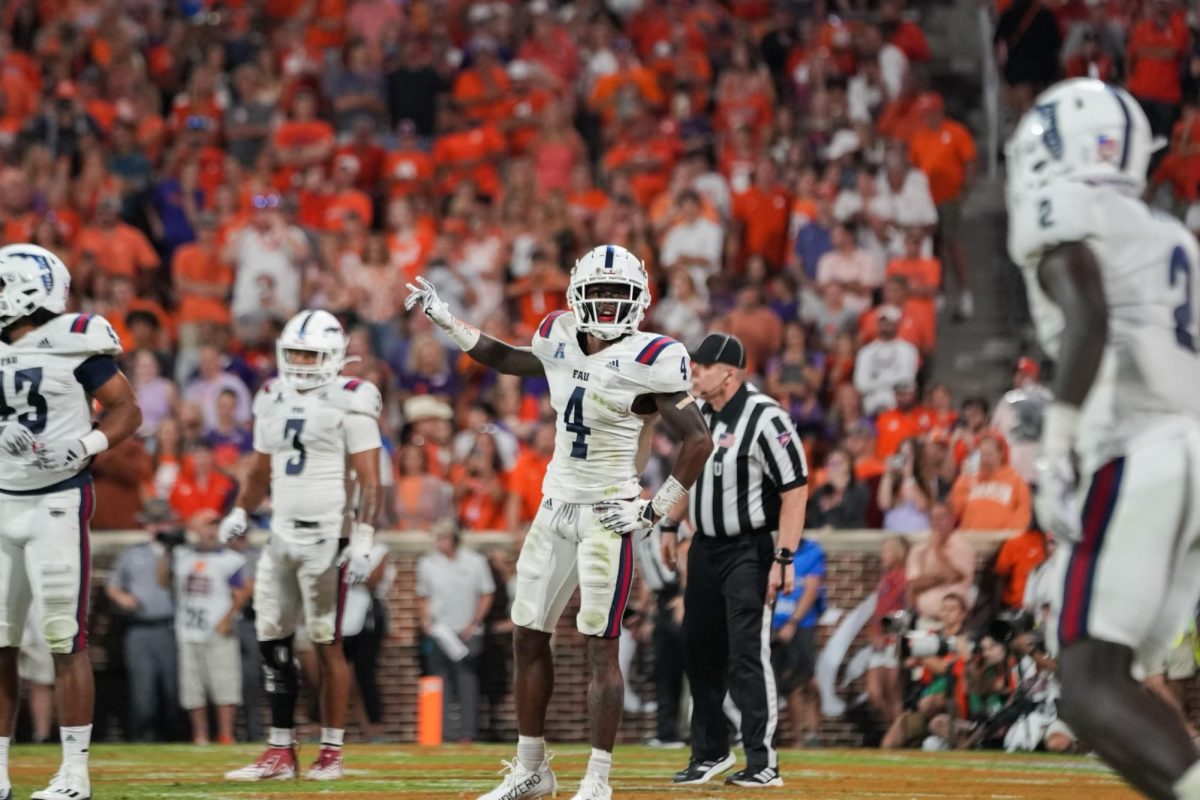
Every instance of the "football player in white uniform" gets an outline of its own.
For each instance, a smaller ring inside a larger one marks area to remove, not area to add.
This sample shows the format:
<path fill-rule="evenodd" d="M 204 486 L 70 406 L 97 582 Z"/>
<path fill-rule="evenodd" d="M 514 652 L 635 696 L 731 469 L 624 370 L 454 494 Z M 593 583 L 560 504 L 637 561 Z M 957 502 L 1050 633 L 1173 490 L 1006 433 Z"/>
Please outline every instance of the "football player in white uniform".
<path fill-rule="evenodd" d="M 612 752 L 623 707 L 623 683 L 618 664 L 618 634 L 632 584 L 634 535 L 643 535 L 684 496 L 701 471 L 713 447 L 706 424 L 691 396 L 690 357 L 683 346 L 671 338 L 637 330 L 650 301 L 647 275 L 641 261 L 620 246 L 600 246 L 583 255 L 573 268 L 567 297 L 570 312 L 553 312 L 542 321 L 529 348 L 518 348 L 495 339 L 454 317 L 430 283 L 420 278 L 405 303 L 406 308 L 419 307 L 472 358 L 505 374 L 546 377 L 558 419 L 555 450 L 543 483 L 543 502 L 526 538 L 517 565 L 517 586 L 512 611 L 516 662 L 514 680 L 519 736 L 517 756 L 501 785 L 480 800 L 512 800 L 555 794 L 558 786 L 545 750 L 544 721 L 553 686 L 552 632 L 577 584 L 582 598 L 575 625 L 586 638 L 590 678 L 588 701 L 592 754 L 576 800 L 606 800 L 613 795 L 608 781 Z M 639 473 L 650 428 L 645 423 L 658 413 L 683 440 L 672 474 L 652 500 L 640 499 Z"/>
<path fill-rule="evenodd" d="M 1041 344 L 1057 364 L 1053 402 L 1047 407 L 1038 459 L 1036 508 L 1040 522 L 1063 543 L 1055 555 L 1056 621 L 1048 634 L 1059 650 L 1062 719 L 1140 791 L 1154 798 L 1200 798 L 1200 755 L 1176 712 L 1130 677 L 1134 663 L 1153 664 L 1194 609 L 1200 592 L 1200 327 L 1198 323 L 1200 250 L 1183 224 L 1140 201 L 1152 148 L 1150 125 L 1136 101 L 1124 90 L 1090 79 L 1074 79 L 1049 88 L 1022 118 L 1008 146 L 1009 253 L 1022 269 Z"/>
<path fill-rule="evenodd" d="M 91 732 L 94 688 L 91 662 L 86 652 L 90 562 L 89 523 L 95 504 L 89 467 L 92 457 L 134 434 L 142 420 L 134 392 L 115 361 L 122 348 L 110 324 L 98 315 L 65 313 L 70 277 L 65 265 L 51 252 L 33 245 L 18 244 L 0 248 L 0 800 L 12 798 L 6 760 L 16 712 L 18 655 L 31 599 L 41 611 L 40 626 L 54 659 L 56 700 L 63 746 L 63 764 L 47 788 L 32 795 L 36 800 L 91 798 L 87 758 Z M 93 400 L 97 400 L 105 412 L 98 425 L 93 421 Z"/>
<path fill-rule="evenodd" d="M 267 751 L 253 764 L 226 774 L 228 780 L 254 781 L 295 778 L 297 774 L 294 710 L 298 689 L 298 674 L 293 651 L 294 631 L 302 617 L 321 663 L 321 748 L 306 777 L 315 780 L 336 780 L 343 775 L 342 748 L 349 689 L 349 673 L 342 649 L 341 625 L 347 582 L 365 579 L 374 538 L 371 526 L 378 504 L 381 395 L 372 383 L 339 375 L 345 361 L 346 337 L 338 320 L 326 311 L 302 311 L 287 323 L 277 343 L 278 378 L 267 383 L 254 399 L 254 461 L 232 512 L 220 524 L 223 541 L 246 534 L 249 513 L 257 509 L 271 489 L 272 513 L 270 536 L 258 563 L 254 591 L 256 625 L 272 719 Z M 357 514 L 352 513 L 346 468 L 352 469 L 358 495 Z"/>

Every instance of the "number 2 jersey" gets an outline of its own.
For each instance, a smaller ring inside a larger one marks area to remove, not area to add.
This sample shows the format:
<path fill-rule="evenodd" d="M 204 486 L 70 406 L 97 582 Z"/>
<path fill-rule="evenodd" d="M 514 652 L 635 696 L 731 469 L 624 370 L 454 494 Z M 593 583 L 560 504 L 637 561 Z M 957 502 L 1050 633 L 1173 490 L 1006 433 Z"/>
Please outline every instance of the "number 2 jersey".
<path fill-rule="evenodd" d="M 297 391 L 280 379 L 270 380 L 254 399 L 254 450 L 271 456 L 272 532 L 291 540 L 328 537 L 332 528 L 340 533 L 347 502 L 346 485 L 348 455 L 382 447 L 378 419 L 381 409 L 381 397 L 378 388 L 368 381 L 339 376 L 329 384 L 306 392 Z M 286 524 L 302 520 L 303 527 Z"/>
<path fill-rule="evenodd" d="M 550 390 L 551 403 L 557 415 L 555 449 L 543 483 L 543 496 L 567 503 L 591 504 L 608 499 L 631 499 L 641 494 L 636 462 L 645 420 L 631 409 L 637 396 L 688 392 L 691 388 L 690 359 L 684 347 L 672 338 L 648 332 L 636 332 L 589 356 L 583 351 L 575 316 L 568 312 L 554 312 L 543 320 L 533 338 L 531 351 L 543 363 Z"/>
<path fill-rule="evenodd" d="M 38 443 L 78 439 L 94 427 L 91 394 L 119 372 L 115 357 L 121 353 L 120 342 L 111 326 L 103 317 L 89 314 L 63 314 L 28 332 L 12 344 L 0 342 L 0 420 L 22 424 L 30 430 Z M 51 490 L 86 471 L 87 465 L 65 470 L 44 470 L 37 467 L 35 456 L 31 451 L 15 458 L 0 449 L 0 492 L 36 493 L 40 490 Z"/>
<path fill-rule="evenodd" d="M 1085 469 L 1091 470 L 1126 452 L 1130 439 L 1172 417 L 1189 417 L 1200 424 L 1200 333 L 1198 329 L 1200 250 L 1194 237 L 1181 222 L 1110 186 L 1063 180 L 1036 191 L 1010 198 L 1009 254 L 1022 270 L 1038 335 L 1045 352 L 1056 360 L 1065 321 L 1059 308 L 1042 292 L 1036 272 L 1044 253 L 1058 244 L 1086 243 L 1098 262 L 1109 311 L 1109 336 L 1100 370 L 1084 405 L 1077 448 Z"/>

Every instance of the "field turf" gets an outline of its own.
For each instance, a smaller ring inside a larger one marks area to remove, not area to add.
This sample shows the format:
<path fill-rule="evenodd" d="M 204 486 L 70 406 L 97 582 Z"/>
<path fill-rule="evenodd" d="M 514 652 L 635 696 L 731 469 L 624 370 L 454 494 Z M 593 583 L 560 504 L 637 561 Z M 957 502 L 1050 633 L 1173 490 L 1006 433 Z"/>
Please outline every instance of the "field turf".
<path fill-rule="evenodd" d="M 1111 800 L 1136 797 L 1094 758 L 1035 755 L 1012 756 L 993 752 L 951 753 L 884 753 L 872 750 L 814 750 L 780 753 L 786 785 L 783 789 L 749 790 L 715 784 L 685 788 L 671 787 L 668 777 L 686 761 L 687 751 L 666 751 L 628 745 L 618 749 L 614 759 L 614 800 L 665 798 L 760 800 L 767 798 L 817 800 L 824 798 L 988 798 L 994 800 L 1025 798 Z M 402 798 L 416 800 L 473 798 L 494 786 L 500 759 L 512 757 L 514 747 L 498 745 L 460 746 L 426 749 L 409 746 L 351 745 L 347 748 L 347 779 L 333 784 L 301 781 L 242 784 L 223 782 L 222 773 L 254 760 L 260 749 L 252 746 L 116 745 L 99 744 L 92 747 L 93 800 L 254 800 L 270 798 Z M 16 800 L 26 800 L 31 792 L 42 787 L 59 762 L 57 746 L 18 746 L 10 754 Z M 560 782 L 559 800 L 569 800 L 577 789 L 588 750 L 580 746 L 558 746 L 553 764 Z M 300 755 L 305 766 L 315 755 L 315 746 L 307 746 Z"/>

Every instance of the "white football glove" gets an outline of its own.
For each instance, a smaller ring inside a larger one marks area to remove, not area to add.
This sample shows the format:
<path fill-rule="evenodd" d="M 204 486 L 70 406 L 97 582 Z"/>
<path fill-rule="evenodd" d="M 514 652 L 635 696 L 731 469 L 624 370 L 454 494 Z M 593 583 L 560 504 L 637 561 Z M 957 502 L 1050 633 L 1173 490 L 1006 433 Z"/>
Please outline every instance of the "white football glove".
<path fill-rule="evenodd" d="M 370 557 L 374 544 L 374 527 L 363 523 L 355 523 L 351 530 L 349 543 L 343 548 L 336 562 L 337 568 L 347 565 L 346 584 L 352 585 L 366 582 L 371 572 Z"/>
<path fill-rule="evenodd" d="M 0 447 L 11 456 L 18 457 L 30 451 L 35 441 L 33 433 L 21 423 L 2 423 L 0 427 Z"/>
<path fill-rule="evenodd" d="M 1078 542 L 1081 532 L 1081 519 L 1076 497 L 1078 482 L 1077 472 L 1070 452 L 1042 452 L 1035 461 L 1037 480 L 1034 504 L 1038 522 L 1042 528 L 1055 536 Z"/>
<path fill-rule="evenodd" d="M 435 324 L 444 330 L 450 331 L 454 325 L 455 319 L 448 306 L 439 296 L 433 285 L 423 277 L 416 277 L 417 285 L 406 284 L 410 293 L 405 299 L 405 309 L 410 310 L 419 304 L 427 317 Z"/>
<path fill-rule="evenodd" d="M 631 500 L 607 501 L 596 504 L 593 509 L 598 513 L 600 524 L 607 529 L 622 536 L 637 533 L 649 534 L 655 522 L 650 501 L 640 498 Z"/>
<path fill-rule="evenodd" d="M 219 527 L 219 538 L 223 543 L 227 543 L 246 534 L 249 524 L 246 510 L 240 507 L 236 507 L 223 518 Z"/>
<path fill-rule="evenodd" d="M 71 439 L 55 441 L 44 444 L 33 444 L 33 450 L 36 456 L 36 466 L 42 470 L 60 471 L 79 467 L 88 454 L 84 443 L 79 439 Z"/>

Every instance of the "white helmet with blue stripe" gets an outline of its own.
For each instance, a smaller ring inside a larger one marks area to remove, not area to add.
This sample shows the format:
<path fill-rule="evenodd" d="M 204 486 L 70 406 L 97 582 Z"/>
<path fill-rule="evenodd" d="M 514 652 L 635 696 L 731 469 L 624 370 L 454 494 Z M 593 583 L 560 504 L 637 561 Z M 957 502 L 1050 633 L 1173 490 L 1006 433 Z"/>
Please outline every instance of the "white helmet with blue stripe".
<path fill-rule="evenodd" d="M 337 378 L 345 364 L 347 341 L 342 327 L 337 318 L 325 310 L 304 310 L 287 322 L 277 342 L 277 368 L 281 379 L 290 386 L 299 390 L 311 390 L 329 383 Z"/>
<path fill-rule="evenodd" d="M 1043 92 L 1020 120 L 1006 147 L 1009 196 L 1041 188 L 1051 181 L 1063 178 L 1113 184 L 1133 194 L 1140 194 L 1145 185 L 1147 170 L 1155 145 L 1149 122 L 1137 101 L 1123 89 L 1091 78 L 1075 78 L 1058 83 Z"/>
<path fill-rule="evenodd" d="M 606 341 L 611 341 L 636 332 L 650 303 L 648 278 L 643 262 L 626 249 L 616 245 L 602 245 L 587 252 L 575 264 L 572 270 L 567 295 L 568 306 L 574 314 L 580 331 Z"/>
<path fill-rule="evenodd" d="M 6 326 L 41 309 L 57 314 L 65 313 L 70 285 L 70 274 L 64 263 L 51 251 L 33 244 L 14 244 L 0 248 L 0 326 Z"/>

